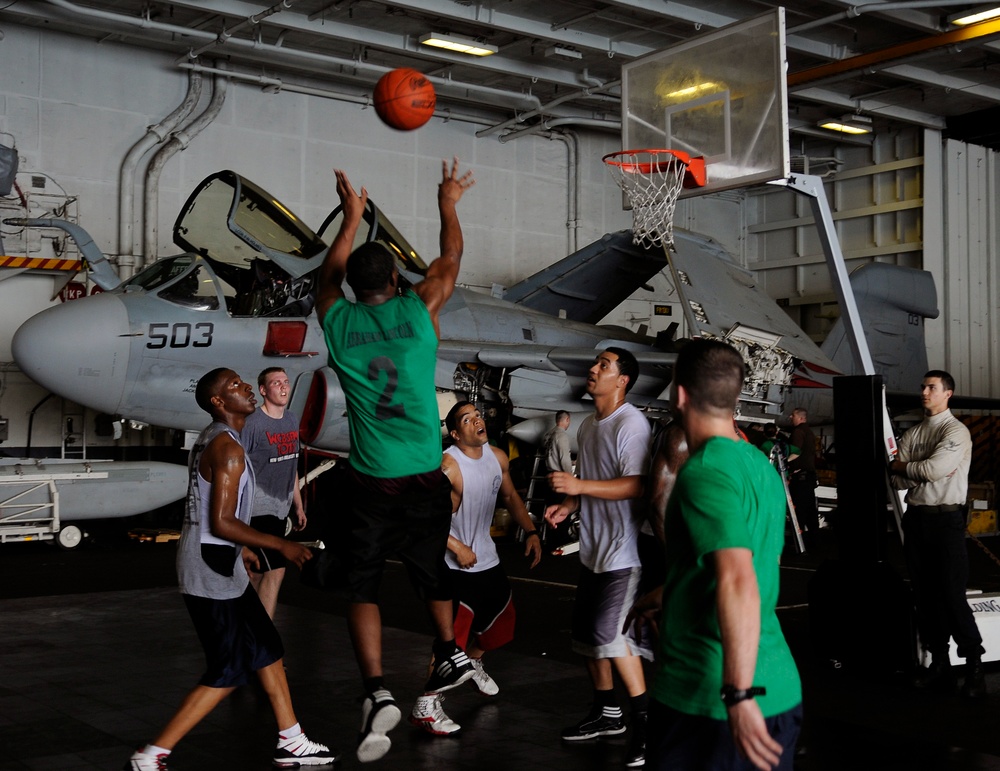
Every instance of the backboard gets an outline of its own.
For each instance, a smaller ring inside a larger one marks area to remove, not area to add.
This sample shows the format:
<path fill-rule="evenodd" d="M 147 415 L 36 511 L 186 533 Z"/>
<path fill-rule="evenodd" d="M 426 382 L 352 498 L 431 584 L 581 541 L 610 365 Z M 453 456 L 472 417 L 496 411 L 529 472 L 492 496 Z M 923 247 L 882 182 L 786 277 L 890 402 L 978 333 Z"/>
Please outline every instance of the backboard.
<path fill-rule="evenodd" d="M 667 148 L 706 158 L 707 185 L 681 190 L 680 198 L 736 188 L 787 177 L 789 170 L 784 9 L 779 7 L 766 14 L 726 26 L 623 65 L 622 148 Z"/>

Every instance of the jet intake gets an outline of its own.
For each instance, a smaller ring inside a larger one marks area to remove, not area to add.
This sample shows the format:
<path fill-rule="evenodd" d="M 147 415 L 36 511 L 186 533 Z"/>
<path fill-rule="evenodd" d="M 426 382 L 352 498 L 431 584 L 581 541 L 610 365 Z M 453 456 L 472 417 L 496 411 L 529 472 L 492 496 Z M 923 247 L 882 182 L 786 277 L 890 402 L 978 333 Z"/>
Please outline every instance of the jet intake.
<path fill-rule="evenodd" d="M 301 412 L 300 427 L 300 439 L 305 443 L 314 447 L 329 449 L 342 449 L 348 445 L 349 439 L 346 398 L 342 390 L 335 372 L 329 367 L 323 367 L 313 373 L 306 402 Z"/>

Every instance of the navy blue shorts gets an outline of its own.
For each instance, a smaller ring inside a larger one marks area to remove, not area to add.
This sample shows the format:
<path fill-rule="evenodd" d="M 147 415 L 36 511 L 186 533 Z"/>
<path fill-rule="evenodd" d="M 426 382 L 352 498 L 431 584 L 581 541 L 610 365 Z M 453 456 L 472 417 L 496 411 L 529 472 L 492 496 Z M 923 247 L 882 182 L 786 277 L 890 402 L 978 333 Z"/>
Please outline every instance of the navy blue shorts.
<path fill-rule="evenodd" d="M 451 523 L 451 483 L 439 469 L 427 474 L 382 480 L 364 475 L 352 469 L 347 476 L 348 505 L 345 518 L 347 533 L 346 555 L 348 598 L 351 602 L 376 603 L 386 558 L 394 555 L 402 561 L 408 572 L 412 584 L 422 599 L 451 600 L 445 554 Z"/>
<path fill-rule="evenodd" d="M 728 721 L 689 715 L 670 708 L 655 700 L 649 700 L 645 771 L 754 771 L 754 766 L 740 755 L 733 741 Z M 802 709 L 801 704 L 792 709 L 764 719 L 770 734 L 783 748 L 776 771 L 792 771 L 796 744 L 801 729 Z"/>
<path fill-rule="evenodd" d="M 249 585 L 243 595 L 237 598 L 221 600 L 183 594 L 184 601 L 205 654 L 207 668 L 198 685 L 217 688 L 234 687 L 247 684 L 251 674 L 283 658 L 284 652 L 280 637 L 254 589 Z"/>

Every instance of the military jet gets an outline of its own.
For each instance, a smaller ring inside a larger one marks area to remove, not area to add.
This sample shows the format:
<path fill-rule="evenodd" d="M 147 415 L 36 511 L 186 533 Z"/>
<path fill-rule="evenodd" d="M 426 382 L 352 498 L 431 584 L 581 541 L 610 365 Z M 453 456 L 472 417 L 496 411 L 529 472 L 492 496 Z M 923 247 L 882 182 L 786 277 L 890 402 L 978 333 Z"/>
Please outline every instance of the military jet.
<path fill-rule="evenodd" d="M 62 228 L 73 235 L 103 292 L 43 311 L 22 324 L 12 340 L 13 356 L 24 373 L 54 392 L 99 412 L 139 422 L 188 431 L 200 430 L 206 419 L 192 397 L 198 378 L 216 366 L 230 366 L 248 379 L 267 366 L 284 366 L 294 387 L 291 407 L 302 416 L 301 438 L 312 447 L 339 452 L 349 451 L 345 398 L 334 371 L 328 366 L 324 338 L 312 306 L 316 274 L 340 221 L 339 205 L 315 233 L 276 198 L 231 170 L 209 175 L 188 198 L 175 223 L 172 236 L 183 253 L 160 259 L 122 283 L 83 228 L 57 220 L 19 220 L 11 224 Z M 657 340 L 595 323 L 665 266 L 664 254 L 632 245 L 629 231 L 611 234 L 510 288 L 503 300 L 459 287 L 440 315 L 441 339 L 435 376 L 443 414 L 457 397 L 478 401 L 502 428 L 511 421 L 551 414 L 558 409 L 581 412 L 587 370 L 599 350 L 614 344 L 634 350 L 643 372 L 629 400 L 652 411 L 667 409 L 667 388 L 675 355 L 671 340 Z M 745 419 L 770 421 L 779 415 L 796 370 L 836 371 L 834 364 L 770 299 L 745 282 L 718 287 L 714 297 L 737 323 L 700 328 L 697 333 L 723 337 L 741 349 L 750 366 L 741 410 Z M 356 241 L 380 241 L 396 256 L 403 285 L 419 282 L 427 265 L 370 197 Z M 696 265 L 724 260 L 724 252 L 708 238 L 679 232 L 674 259 Z M 675 267 L 678 288 L 707 290 L 705 283 Z M 691 299 L 687 306 L 697 320 L 699 303 Z"/>

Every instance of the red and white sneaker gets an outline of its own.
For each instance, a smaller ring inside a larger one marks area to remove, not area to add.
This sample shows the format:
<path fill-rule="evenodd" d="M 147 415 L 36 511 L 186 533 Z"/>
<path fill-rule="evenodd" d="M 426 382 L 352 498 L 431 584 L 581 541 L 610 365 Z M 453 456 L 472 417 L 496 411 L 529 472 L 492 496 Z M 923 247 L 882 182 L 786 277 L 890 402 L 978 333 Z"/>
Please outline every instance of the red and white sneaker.
<path fill-rule="evenodd" d="M 461 730 L 461 726 L 452 720 L 444 713 L 442 705 L 443 697 L 438 694 L 426 694 L 418 697 L 410 716 L 411 723 L 422 728 L 429 733 L 439 736 L 453 735 Z"/>

